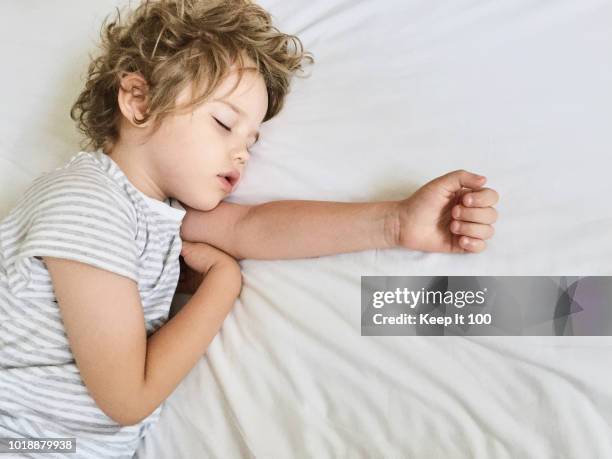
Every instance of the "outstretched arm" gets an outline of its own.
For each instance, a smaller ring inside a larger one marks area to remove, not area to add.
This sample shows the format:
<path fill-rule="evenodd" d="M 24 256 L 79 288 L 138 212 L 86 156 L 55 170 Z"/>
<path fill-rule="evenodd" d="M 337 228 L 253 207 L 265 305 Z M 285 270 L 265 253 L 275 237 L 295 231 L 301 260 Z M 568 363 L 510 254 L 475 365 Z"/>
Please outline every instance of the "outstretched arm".
<path fill-rule="evenodd" d="M 487 179 L 462 169 L 445 174 L 427 183 L 404 200 L 360 203 L 293 200 L 275 201 L 253 206 L 222 202 L 213 210 L 204 212 L 185 206 L 187 212 L 181 228 L 181 237 L 187 241 L 204 242 L 219 248 L 239 260 L 244 258 L 265 259 L 307 258 L 370 249 L 400 247 L 412 250 L 448 253 L 479 253 L 487 247 L 485 241 L 494 235 L 493 223 L 497 220 L 497 212 L 494 206 L 500 197 L 495 190 L 481 187 Z"/>
<path fill-rule="evenodd" d="M 181 238 L 190 241 L 204 242 L 219 248 L 237 259 L 281 259 L 314 257 L 354 251 L 394 247 L 398 238 L 398 217 L 396 201 L 357 203 L 323 201 L 281 200 L 250 206 L 222 201 L 214 210 L 204 212 L 183 205 L 187 211 L 181 229 Z"/>

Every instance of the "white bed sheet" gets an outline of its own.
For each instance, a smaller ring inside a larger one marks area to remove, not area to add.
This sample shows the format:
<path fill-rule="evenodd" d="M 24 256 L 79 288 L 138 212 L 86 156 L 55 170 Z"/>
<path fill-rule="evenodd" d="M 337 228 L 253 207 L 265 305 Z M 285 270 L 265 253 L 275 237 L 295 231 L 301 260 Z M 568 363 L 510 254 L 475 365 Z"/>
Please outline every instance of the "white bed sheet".
<path fill-rule="evenodd" d="M 317 61 L 307 79 L 296 79 L 281 115 L 262 126 L 262 135 L 240 189 L 230 200 L 250 204 L 279 199 L 366 201 L 403 198 L 432 178 L 461 167 L 484 175 L 500 195 L 496 233 L 485 252 L 475 255 L 428 254 L 393 248 L 302 260 L 243 260 L 243 293 L 206 354 L 166 402 L 159 422 L 145 439 L 136 457 L 287 458 L 461 457 L 470 458 L 539 458 L 612 457 L 612 337 L 360 337 L 360 275 L 612 275 L 612 208 L 609 204 L 612 136 L 612 3 L 604 0 L 560 1 L 334 1 L 263 0 L 282 30 L 298 34 Z M 32 0 L 4 8 L 0 48 L 11 63 L 0 76 L 6 94 L 0 109 L 0 217 L 7 213 L 33 177 L 61 164 L 77 150 L 78 135 L 67 113 L 78 92 L 100 19 L 120 3 L 112 0 L 47 2 Z"/>

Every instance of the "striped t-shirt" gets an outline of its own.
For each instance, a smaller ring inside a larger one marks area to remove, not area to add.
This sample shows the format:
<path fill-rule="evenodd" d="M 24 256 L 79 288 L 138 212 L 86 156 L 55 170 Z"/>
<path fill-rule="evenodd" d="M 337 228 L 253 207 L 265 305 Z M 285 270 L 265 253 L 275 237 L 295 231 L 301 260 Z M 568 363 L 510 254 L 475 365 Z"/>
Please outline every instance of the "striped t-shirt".
<path fill-rule="evenodd" d="M 75 260 L 125 276 L 137 282 L 144 312 L 146 333 L 148 337 L 166 321 L 179 276 L 180 228 L 186 210 L 172 197 L 165 202 L 150 198 L 136 188 L 109 156 L 99 150 L 95 152 L 78 152 L 63 166 L 41 176 L 34 181 L 7 216 L 0 223 L 0 437 L 76 437 L 76 452 L 65 456 L 71 458 L 131 458 L 140 440 L 157 420 L 163 404 L 138 425 L 121 426 L 99 409 L 82 380 L 70 348 L 48 270 L 41 257 L 46 256 Z M 61 457 L 54 452 L 39 455 L 25 454 L 19 457 Z"/>

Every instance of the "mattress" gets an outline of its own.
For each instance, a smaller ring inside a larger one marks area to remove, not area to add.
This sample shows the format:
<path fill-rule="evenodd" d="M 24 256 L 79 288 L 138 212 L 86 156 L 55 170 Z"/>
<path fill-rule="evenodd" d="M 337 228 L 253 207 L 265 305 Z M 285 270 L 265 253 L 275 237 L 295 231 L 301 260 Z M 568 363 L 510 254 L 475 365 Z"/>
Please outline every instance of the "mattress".
<path fill-rule="evenodd" d="M 205 355 L 166 401 L 159 421 L 145 437 L 135 456 L 141 459 L 173 457 L 248 458 L 392 458 L 419 457 L 488 458 L 612 458 L 612 338 L 605 336 L 495 336 L 487 337 L 361 336 L 360 279 L 368 275 L 611 276 L 612 208 L 609 204 L 612 139 L 612 2 L 601 0 L 566 1 L 484 0 L 422 1 L 261 0 L 283 32 L 297 34 L 316 60 L 307 77 L 294 79 L 282 113 L 262 125 L 260 138 L 238 191 L 227 200 L 248 205 L 287 199 L 363 202 L 406 198 L 427 181 L 458 168 L 483 174 L 500 196 L 495 235 L 479 254 L 439 254 L 393 248 L 290 260 L 241 260 L 244 283 L 241 295 Z M 5 215 L 35 176 L 60 165 L 78 149 L 78 136 L 68 111 L 78 93 L 102 18 L 120 3 L 109 0 L 48 2 L 33 0 L 4 8 L 0 47 L 10 64 L 0 76 L 6 91 L 0 110 L 0 217 Z M 186 299 L 177 297 L 176 308 Z"/>

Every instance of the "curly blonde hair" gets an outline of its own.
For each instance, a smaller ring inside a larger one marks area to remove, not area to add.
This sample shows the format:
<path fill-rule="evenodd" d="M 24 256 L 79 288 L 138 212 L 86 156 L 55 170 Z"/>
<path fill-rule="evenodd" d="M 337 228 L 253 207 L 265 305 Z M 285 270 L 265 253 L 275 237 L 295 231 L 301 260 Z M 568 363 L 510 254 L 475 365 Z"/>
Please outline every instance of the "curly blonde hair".
<path fill-rule="evenodd" d="M 108 16 L 103 22 L 101 30 L 101 55 L 90 61 L 85 87 L 70 110 L 70 115 L 86 138 L 81 147 L 110 150 L 119 138 L 119 124 L 122 116 L 117 101 L 122 76 L 127 73 L 138 72 L 146 81 L 148 105 L 143 119 L 132 119 L 138 126 L 153 118 L 156 131 L 166 116 L 178 110 L 194 108 L 207 100 L 229 72 L 234 63 L 238 62 L 239 83 L 244 71 L 257 70 L 265 80 L 268 96 L 268 109 L 263 121 L 271 119 L 282 109 L 291 78 L 299 70 L 303 70 L 303 60 L 314 61 L 311 53 L 305 52 L 298 37 L 280 32 L 272 23 L 270 14 L 261 7 L 249 0 L 146 0 L 129 14 L 125 23 L 121 24 L 121 11 L 117 8 L 117 18 L 107 25 Z M 185 107 L 175 108 L 175 100 L 184 87 L 193 83 L 193 99 Z M 252 60 L 257 67 L 244 67 L 244 55 Z M 295 49 L 289 49 L 292 42 Z"/>

